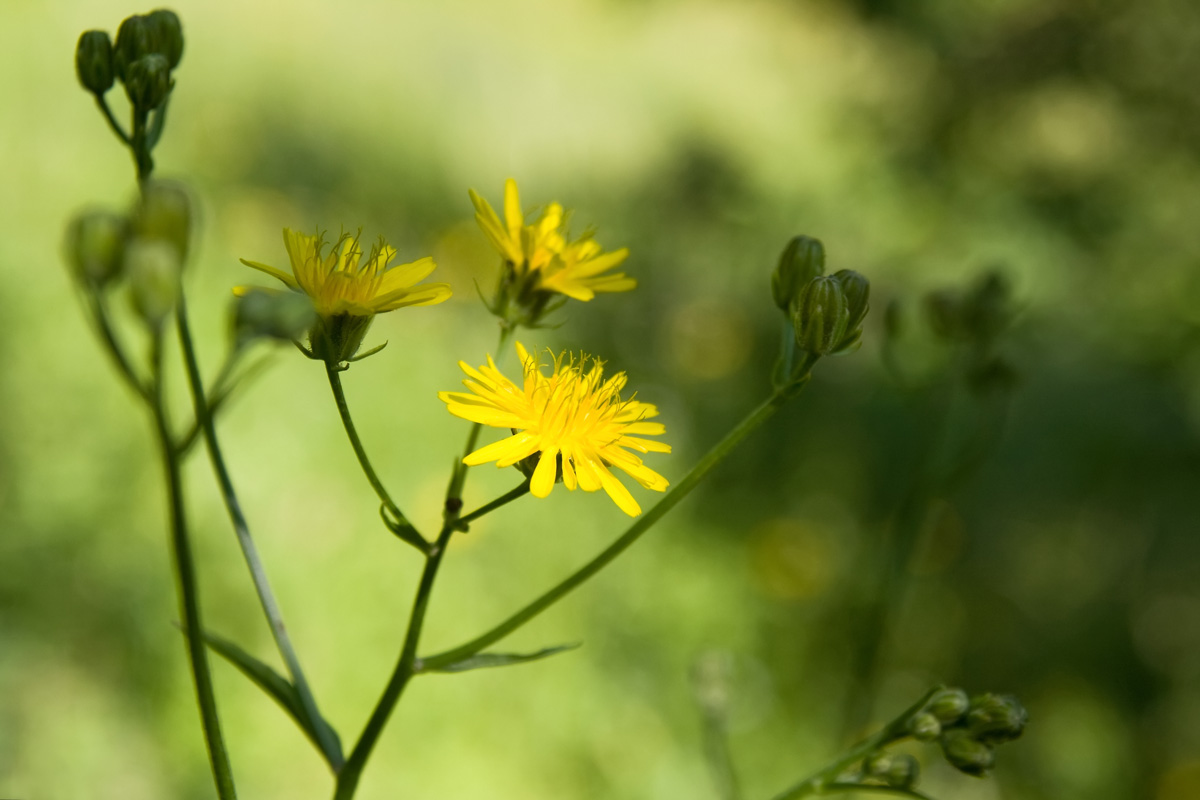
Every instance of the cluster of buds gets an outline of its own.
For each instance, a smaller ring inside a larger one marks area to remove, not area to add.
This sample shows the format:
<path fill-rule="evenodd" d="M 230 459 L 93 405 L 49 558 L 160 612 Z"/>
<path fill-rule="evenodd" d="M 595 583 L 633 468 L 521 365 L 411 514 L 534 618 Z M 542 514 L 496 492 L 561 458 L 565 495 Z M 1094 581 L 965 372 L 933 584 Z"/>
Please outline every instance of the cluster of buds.
<path fill-rule="evenodd" d="M 128 282 L 131 300 L 138 315 L 153 330 L 158 330 L 174 308 L 189 244 L 192 214 L 190 198 L 181 187 L 172 183 L 151 182 L 145 184 L 138 202 L 130 213 L 124 215 L 105 210 L 92 210 L 79 213 L 69 225 L 66 246 L 68 259 L 81 283 L 91 292 L 107 291 L 124 280 Z"/>
<path fill-rule="evenodd" d="M 978 393 L 1001 392 L 1011 389 L 1017 380 L 1016 372 L 1006 359 L 996 352 L 999 339 L 1015 317 L 1010 283 L 1001 272 L 993 270 L 983 274 L 976 283 L 964 290 L 943 289 L 928 293 L 924 299 L 924 307 L 929 324 L 935 335 L 947 343 L 962 346 L 968 353 L 966 378 L 969 387 Z"/>
<path fill-rule="evenodd" d="M 935 693 L 921 710 L 911 716 L 906 722 L 909 735 L 922 742 L 939 742 L 944 756 L 951 765 L 967 774 L 979 777 L 985 776 L 995 763 L 995 749 L 998 745 L 1020 738 L 1029 718 L 1023 706 L 1014 697 L 987 693 L 970 699 L 962 689 L 944 689 Z"/>
<path fill-rule="evenodd" d="M 772 277 L 773 300 L 790 322 L 794 331 L 796 347 L 813 356 L 829 356 L 853 351 L 861 345 L 862 325 L 869 308 L 869 280 L 853 270 L 841 270 L 831 275 L 825 275 L 825 248 L 818 239 L 798 235 L 790 241 L 782 253 L 776 270 Z"/>
<path fill-rule="evenodd" d="M 94 95 L 101 98 L 119 79 L 123 84 L 130 101 L 136 110 L 146 113 L 161 107 L 173 85 L 171 72 L 181 61 L 184 44 L 180 20 L 174 12 L 163 8 L 144 15 L 134 15 L 124 20 L 119 27 L 115 45 L 106 31 L 93 30 L 83 33 L 78 42 L 76 53 L 76 71 L 81 84 Z"/>

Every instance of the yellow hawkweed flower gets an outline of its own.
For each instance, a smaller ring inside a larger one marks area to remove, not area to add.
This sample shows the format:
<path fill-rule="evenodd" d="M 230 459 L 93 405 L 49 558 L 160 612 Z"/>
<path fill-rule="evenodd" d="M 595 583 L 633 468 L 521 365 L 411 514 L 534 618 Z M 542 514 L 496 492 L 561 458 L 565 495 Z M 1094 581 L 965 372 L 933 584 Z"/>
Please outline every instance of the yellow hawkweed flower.
<path fill-rule="evenodd" d="M 451 288 L 445 283 L 417 284 L 435 269 L 435 262 L 429 256 L 408 264 L 390 265 L 397 252 L 381 237 L 363 261 L 363 251 L 357 236 L 342 235 L 326 254 L 323 235 L 309 235 L 285 228 L 283 238 L 291 263 L 291 274 L 259 262 L 241 259 L 242 263 L 275 277 L 292 289 L 305 293 L 312 301 L 321 321 L 309 333 L 314 357 L 335 363 L 350 360 L 357 350 L 374 315 L 407 306 L 423 306 L 441 303 L 451 296 Z"/>
<path fill-rule="evenodd" d="M 622 400 L 619 393 L 626 383 L 626 375 L 622 372 L 602 381 L 602 362 L 582 354 L 578 360 L 564 353 L 553 360 L 553 374 L 546 376 L 538 359 L 518 343 L 516 347 L 524 371 L 523 385 L 514 384 L 498 370 L 492 358 L 477 370 L 460 361 L 470 393 L 442 392 L 438 395 L 453 415 L 475 422 L 512 430 L 514 435 L 468 454 L 462 461 L 471 467 L 495 460 L 498 467 L 513 466 L 536 454 L 539 458 L 531 476 L 530 490 L 536 497 L 546 497 L 560 478 L 569 491 L 578 488 L 591 492 L 602 488 L 625 513 L 635 517 L 642 510 L 627 489 L 612 473 L 611 468 L 620 468 L 648 490 L 665 491 L 669 481 L 647 467 L 632 451 L 670 453 L 670 445 L 637 436 L 662 434 L 666 430 L 661 423 L 645 421 L 659 414 L 655 406 L 632 399 Z"/>
<path fill-rule="evenodd" d="M 555 293 L 587 302 L 599 292 L 623 292 L 636 288 L 636 280 L 622 273 L 602 274 L 622 263 L 629 255 L 628 247 L 605 253 L 589 231 L 573 241 L 567 241 L 566 215 L 559 202 L 547 205 L 538 218 L 527 221 L 522 211 L 515 181 L 509 178 L 505 183 L 504 220 L 499 217 L 488 202 L 472 189 L 469 193 L 476 210 L 476 219 L 481 229 L 504 259 L 518 305 L 537 308 L 531 313 L 527 312 L 525 322 L 535 322 L 545 305 L 546 295 Z M 501 295 L 506 284 L 502 278 Z"/>

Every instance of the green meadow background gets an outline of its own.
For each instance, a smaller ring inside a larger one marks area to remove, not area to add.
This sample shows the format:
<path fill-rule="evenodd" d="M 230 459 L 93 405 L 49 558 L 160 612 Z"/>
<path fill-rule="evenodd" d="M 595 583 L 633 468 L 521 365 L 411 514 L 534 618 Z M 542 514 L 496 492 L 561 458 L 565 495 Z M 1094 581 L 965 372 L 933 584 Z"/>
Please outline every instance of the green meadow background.
<path fill-rule="evenodd" d="M 924 747 L 925 791 L 944 800 L 1200 799 L 1200 58 L 1200 7 L 1188 0 L 563 0 L 559 2 L 180 0 L 186 43 L 157 172 L 191 184 L 201 220 L 187 279 L 203 364 L 211 375 L 224 352 L 230 286 L 265 280 L 237 258 L 285 264 L 281 227 L 385 234 L 408 260 L 431 253 L 456 296 L 441 307 L 402 310 L 378 319 L 366 343 L 391 343 L 343 377 L 374 463 L 411 517 L 431 525 L 466 428 L 435 397 L 459 382 L 458 359 L 481 364 L 498 335 L 474 288 L 491 289 L 497 261 L 473 223 L 468 186 L 499 203 L 504 178 L 517 177 L 527 207 L 559 199 L 609 247 L 628 245 L 639 290 L 566 307 L 555 329 L 521 333 L 525 344 L 596 352 L 662 411 L 674 453 L 652 462 L 672 481 L 766 393 L 779 330 L 768 275 L 788 236 L 804 232 L 824 239 L 831 269 L 852 268 L 871 277 L 873 307 L 861 352 L 820 364 L 810 388 L 624 558 L 505 643 L 511 651 L 579 641 L 581 649 L 527 666 L 421 678 L 410 687 L 364 775 L 361 798 L 715 798 L 689 673 L 706 652 L 730 659 L 730 742 L 748 798 L 768 798 L 938 682 L 1016 693 L 1031 710 L 1026 738 L 1001 749 L 993 780 L 958 775 Z M 82 206 L 126 207 L 134 193 L 132 165 L 73 76 L 77 35 L 150 9 L 114 2 L 5 0 L 0 15 L 0 679 L 0 798 L 212 798 L 176 614 L 160 475 L 148 421 L 90 333 L 61 255 L 64 224 Z M 420 558 L 387 533 L 342 433 L 321 367 L 280 346 L 268 370 L 219 420 L 227 457 L 292 634 L 323 708 L 349 744 L 357 735 L 396 659 Z M 606 497 L 558 490 L 546 501 L 524 498 L 454 539 L 427 622 L 426 651 L 450 646 L 492 625 L 603 548 L 628 521 Z M 243 798 L 327 798 L 333 783 L 311 747 L 269 699 L 222 662 L 215 676 L 235 772 Z M 1010 394 L 974 396 L 952 377 L 956 359 L 928 333 L 921 297 L 932 290 L 969 285 L 991 268 L 1008 276 L 1017 317 L 998 348 L 1020 377 Z M 186 468 L 207 623 L 273 664 L 278 663 L 203 453 Z M 921 521 L 881 636 L 864 622 L 881 560 L 912 509 Z M 984 447 L 962 479 L 929 487 L 920 478 L 952 442 L 982 429 Z M 473 470 L 466 504 L 472 508 L 518 483 L 516 471 Z M 890 305 L 903 330 L 886 349 L 883 310 Z M 188 409 L 179 371 L 170 394 L 181 425 Z"/>

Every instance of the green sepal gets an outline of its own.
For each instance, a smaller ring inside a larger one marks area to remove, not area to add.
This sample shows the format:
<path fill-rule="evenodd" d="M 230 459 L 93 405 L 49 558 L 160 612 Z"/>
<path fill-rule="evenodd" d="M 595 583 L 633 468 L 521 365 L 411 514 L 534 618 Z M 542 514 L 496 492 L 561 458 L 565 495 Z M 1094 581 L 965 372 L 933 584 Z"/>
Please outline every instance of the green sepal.
<path fill-rule="evenodd" d="M 315 720 L 310 718 L 294 685 L 269 666 L 248 653 L 235 643 L 216 635 L 207 632 L 203 634 L 205 644 L 240 671 L 281 706 L 296 723 L 323 756 L 331 768 L 336 771 L 344 762 L 340 738 L 334 728 L 320 714 Z"/>
<path fill-rule="evenodd" d="M 461 672 L 483 668 L 501 667 L 525 663 L 542 659 L 564 652 L 576 649 L 581 646 L 583 642 L 576 642 L 547 648 L 527 654 L 489 653 L 478 653 L 455 662 L 430 668 L 419 668 L 418 671 L 450 673 Z"/>

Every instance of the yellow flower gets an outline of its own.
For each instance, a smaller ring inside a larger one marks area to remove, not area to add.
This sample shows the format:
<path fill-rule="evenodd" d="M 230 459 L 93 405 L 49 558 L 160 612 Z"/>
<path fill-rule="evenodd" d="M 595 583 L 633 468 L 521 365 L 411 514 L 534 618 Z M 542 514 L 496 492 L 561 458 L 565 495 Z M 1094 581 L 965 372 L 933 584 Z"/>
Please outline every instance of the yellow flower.
<path fill-rule="evenodd" d="M 636 280 L 622 273 L 602 274 L 622 263 L 630 255 L 627 247 L 606 253 L 595 241 L 591 230 L 573 241 L 567 240 L 566 215 L 560 203 L 548 204 L 537 219 L 527 222 L 521 210 L 517 186 L 512 178 L 505 183 L 504 222 L 486 200 L 472 189 L 469 193 L 476 210 L 476 221 L 509 266 L 522 289 L 560 294 L 582 301 L 589 301 L 599 292 L 623 292 L 636 288 Z"/>
<path fill-rule="evenodd" d="M 309 331 L 310 349 L 303 351 L 311 357 L 334 365 L 353 360 L 375 315 L 406 306 L 434 305 L 450 298 L 451 288 L 445 283 L 417 284 L 435 269 L 435 262 L 429 256 L 408 264 L 390 265 L 397 252 L 381 236 L 364 261 L 358 237 L 342 235 L 325 254 L 325 243 L 321 235 L 307 235 L 285 228 L 283 232 L 285 246 L 290 257 L 292 274 L 258 262 L 242 259 L 242 263 L 275 277 L 294 290 L 303 292 L 310 298 L 320 319 Z M 245 295 L 248 287 L 240 287 L 234 292 Z M 359 358 L 377 352 L 378 347 Z"/>
<path fill-rule="evenodd" d="M 436 266 L 432 258 L 426 257 L 412 263 L 389 266 L 397 251 L 382 238 L 372 248 L 364 263 L 358 237 L 344 235 L 324 254 L 325 243 L 321 235 L 308 235 L 286 228 L 283 232 L 284 242 L 291 261 L 292 274 L 258 262 L 242 259 L 242 263 L 275 277 L 293 289 L 301 290 L 312 299 L 317 312 L 323 316 L 342 314 L 369 316 L 407 306 L 433 305 L 444 301 L 452 295 L 449 285 L 444 283 L 416 285 L 433 271 Z"/>
<path fill-rule="evenodd" d="M 670 446 L 638 435 L 660 435 L 666 430 L 661 423 L 645 421 L 659 414 L 655 406 L 632 399 L 622 400 L 619 393 L 626 383 L 626 375 L 622 372 L 602 381 L 603 363 L 589 356 L 569 357 L 564 353 L 554 359 L 552 375 L 545 375 L 537 358 L 519 344 L 515 345 L 523 367 L 523 383 L 517 386 L 499 371 L 491 357 L 478 370 L 460 361 L 470 393 L 442 392 L 438 395 L 453 415 L 475 422 L 512 430 L 514 435 L 468 454 L 463 461 L 471 467 L 495 460 L 498 467 L 512 466 L 537 453 L 539 459 L 531 477 L 530 490 L 537 497 L 546 497 L 559 478 L 570 491 L 579 488 L 589 492 L 603 488 L 616 504 L 629 515 L 636 516 L 642 510 L 627 489 L 612 473 L 611 468 L 621 469 L 647 489 L 664 492 L 669 481 L 647 467 L 633 451 L 670 453 Z"/>

